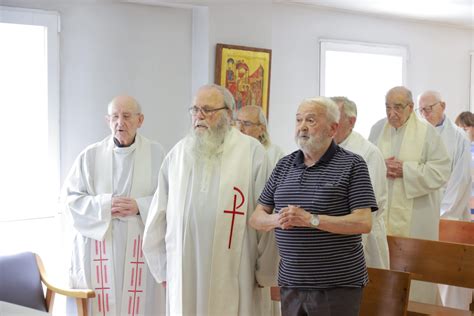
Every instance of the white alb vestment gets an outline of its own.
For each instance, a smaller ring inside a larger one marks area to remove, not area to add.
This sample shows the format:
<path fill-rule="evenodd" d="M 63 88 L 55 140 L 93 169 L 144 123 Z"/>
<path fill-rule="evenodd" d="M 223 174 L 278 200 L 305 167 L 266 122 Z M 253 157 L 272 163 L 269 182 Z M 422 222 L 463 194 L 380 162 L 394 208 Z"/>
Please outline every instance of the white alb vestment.
<path fill-rule="evenodd" d="M 66 211 L 71 219 L 74 230 L 74 237 L 71 261 L 69 269 L 71 288 L 93 288 L 96 292 L 96 297 L 90 300 L 89 310 L 91 315 L 163 315 L 165 311 L 165 290 L 155 282 L 146 265 L 142 250 L 144 225 L 152 198 L 157 186 L 157 175 L 165 153 L 160 145 L 137 134 L 134 143 L 128 147 L 116 147 L 112 136 L 87 147 L 76 160 L 64 184 L 62 197 Z M 132 197 L 136 200 L 140 214 L 135 216 L 121 217 L 111 217 L 111 201 L 114 196 Z"/>
<path fill-rule="evenodd" d="M 285 154 L 282 149 L 278 146 L 272 143 L 265 148 L 267 153 L 269 170 L 272 171 L 280 159 L 285 156 Z"/>
<path fill-rule="evenodd" d="M 281 309 L 280 302 L 271 300 L 271 296 L 270 287 L 266 287 L 262 289 L 263 293 L 262 315 L 277 316 L 281 316 Z M 278 146 L 272 143 L 265 147 L 268 159 L 269 175 L 270 175 L 275 167 L 279 160 L 285 156 L 285 154 L 282 149 Z M 268 260 L 272 260 L 274 263 L 275 274 L 277 275 L 278 271 L 278 267 L 280 259 L 278 249 L 275 243 L 271 240 L 266 243 L 265 256 Z M 265 238 L 274 239 L 275 230 L 273 228 L 270 232 L 264 233 L 268 236 Z M 276 280 L 275 286 L 277 285 L 277 281 Z"/>
<path fill-rule="evenodd" d="M 389 269 L 389 255 L 386 229 L 383 214 L 387 207 L 388 191 L 386 175 L 386 168 L 384 159 L 379 149 L 357 132 L 352 131 L 350 135 L 342 142 L 338 145 L 343 148 L 353 152 L 359 155 L 366 161 L 377 203 L 378 211 L 372 213 L 372 231 L 368 234 L 363 234 L 362 238 L 366 263 L 368 267 L 372 267 L 385 269 Z"/>
<path fill-rule="evenodd" d="M 384 158 L 394 157 L 403 161 L 403 178 L 388 179 L 388 204 L 386 222 L 387 234 L 433 240 L 438 240 L 441 196 L 440 188 L 448 181 L 450 175 L 451 161 L 441 138 L 436 131 L 434 127 L 425 121 L 421 120 L 412 112 L 410 116 L 404 125 L 397 129 L 393 128 L 386 119 L 379 121 L 372 127 L 369 140 L 380 149 Z M 433 284 L 413 281 L 410 293 L 410 299 L 421 302 L 434 304 L 437 296 L 437 287 Z"/>
<path fill-rule="evenodd" d="M 436 129 L 441 136 L 451 159 L 451 164 L 452 174 L 447 184 L 442 188 L 443 196 L 441 204 L 441 217 L 449 219 L 470 221 L 470 209 L 469 202 L 471 194 L 471 176 L 469 171 L 471 159 L 470 142 L 463 131 L 452 122 L 449 118 L 445 117 L 441 125 L 437 126 Z M 468 310 L 472 299 L 472 289 L 445 285 L 438 285 L 441 300 L 444 306 Z"/>
<path fill-rule="evenodd" d="M 440 134 L 451 160 L 451 167 L 452 173 L 450 178 L 445 187 L 442 188 L 443 196 L 441 204 L 441 217 L 451 219 L 470 221 L 470 212 L 469 201 L 471 193 L 471 176 L 469 172 L 471 160 L 470 143 L 463 131 L 452 122 L 449 118 L 446 117 L 441 125 L 436 127 L 437 132 Z"/>
<path fill-rule="evenodd" d="M 220 153 L 209 160 L 203 159 L 195 159 L 190 146 L 190 137 L 183 138 L 168 154 L 160 171 L 158 189 L 151 204 L 149 217 L 146 224 L 143 249 L 146 259 L 157 282 L 167 282 L 167 315 L 237 315 L 244 316 L 261 315 L 262 295 L 256 284 L 266 285 L 275 281 L 275 275 L 266 274 L 264 262 L 259 259 L 259 234 L 247 224 L 267 177 L 267 162 L 264 148 L 258 141 L 232 128 L 227 133 Z"/>

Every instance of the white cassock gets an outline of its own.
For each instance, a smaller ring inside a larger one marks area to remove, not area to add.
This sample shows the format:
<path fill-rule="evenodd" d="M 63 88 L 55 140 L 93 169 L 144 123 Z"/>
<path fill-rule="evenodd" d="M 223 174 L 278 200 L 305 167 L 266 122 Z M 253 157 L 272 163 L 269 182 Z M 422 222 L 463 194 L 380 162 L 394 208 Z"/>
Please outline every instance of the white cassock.
<path fill-rule="evenodd" d="M 96 292 L 96 297 L 90 300 L 89 315 L 163 315 L 165 311 L 165 290 L 155 282 L 146 265 L 141 248 L 143 237 L 144 225 L 152 198 L 157 186 L 157 175 L 165 154 L 161 145 L 137 134 L 134 143 L 128 147 L 116 147 L 112 136 L 89 146 L 78 156 L 64 184 L 62 200 L 74 227 L 74 239 L 69 273 L 71 286 L 75 288 L 93 288 Z M 131 197 L 136 200 L 140 215 L 118 218 L 111 216 L 111 199 L 115 196 Z"/>
<path fill-rule="evenodd" d="M 281 316 L 281 309 L 280 302 L 274 301 L 271 300 L 270 289 L 269 287 L 262 288 L 264 299 L 262 307 L 262 315 Z M 281 148 L 272 143 L 266 147 L 265 147 L 268 159 L 269 175 L 272 172 L 279 160 L 285 156 L 285 154 Z M 267 248 L 265 251 L 265 256 L 269 258 L 273 258 L 275 272 L 277 275 L 279 261 L 280 259 L 278 249 L 272 242 L 267 242 Z M 275 230 L 271 230 L 268 234 L 268 238 L 275 238 L 274 236 Z M 275 286 L 278 285 L 276 281 Z"/>
<path fill-rule="evenodd" d="M 372 231 L 368 234 L 363 234 L 362 238 L 366 263 L 368 267 L 372 267 L 385 269 L 389 269 L 389 255 L 386 229 L 384 219 L 384 212 L 387 208 L 388 196 L 388 191 L 386 175 L 386 168 L 384 159 L 379 149 L 357 132 L 352 131 L 350 135 L 342 142 L 338 145 L 343 148 L 353 152 L 359 155 L 366 161 L 375 195 L 378 207 L 378 212 L 372 212 Z"/>
<path fill-rule="evenodd" d="M 441 204 L 441 217 L 450 219 L 470 221 L 470 211 L 469 202 L 471 194 L 471 175 L 467 171 L 470 167 L 471 160 L 470 143 L 464 132 L 452 122 L 449 118 L 446 117 L 441 125 L 436 127 L 437 132 L 440 134 L 450 156 L 452 173 L 448 183 L 442 188 L 443 196 Z M 468 310 L 472 299 L 472 289 L 443 285 L 438 285 L 441 299 L 444 306 Z"/>
<path fill-rule="evenodd" d="M 267 153 L 269 170 L 272 171 L 280 159 L 285 156 L 285 154 L 282 149 L 278 146 L 272 143 L 265 148 Z"/>
<path fill-rule="evenodd" d="M 441 204 L 441 217 L 451 219 L 470 221 L 470 212 L 469 201 L 471 193 L 471 175 L 467 171 L 470 167 L 471 160 L 470 143 L 463 131 L 452 122 L 449 118 L 445 117 L 442 125 L 436 127 L 437 132 L 440 134 L 451 160 L 451 166 L 452 174 L 447 184 L 442 188 L 443 196 Z"/>
<path fill-rule="evenodd" d="M 403 178 L 388 179 L 388 204 L 386 220 L 387 234 L 424 239 L 438 240 L 441 196 L 440 188 L 448 181 L 450 175 L 451 161 L 441 138 L 436 131 L 434 127 L 425 121 L 421 120 L 413 112 L 404 125 L 397 129 L 391 127 L 386 118 L 380 121 L 372 127 L 369 138 L 371 142 L 377 145 L 385 159 L 393 156 L 403 161 Z M 434 304 L 437 297 L 437 285 L 413 281 L 410 292 L 410 300 Z"/>
<path fill-rule="evenodd" d="M 264 270 L 267 264 L 259 259 L 259 234 L 247 224 L 267 179 L 267 160 L 263 146 L 256 140 L 232 128 L 227 133 L 220 152 L 209 161 L 196 160 L 190 148 L 190 138 L 186 137 L 177 144 L 166 157 L 160 171 L 158 188 L 150 208 L 150 215 L 146 224 L 143 249 L 153 275 L 158 283 L 167 281 L 167 315 L 237 315 L 244 316 L 261 315 L 262 295 L 256 284 L 271 285 L 275 279 L 274 270 L 267 274 Z"/>

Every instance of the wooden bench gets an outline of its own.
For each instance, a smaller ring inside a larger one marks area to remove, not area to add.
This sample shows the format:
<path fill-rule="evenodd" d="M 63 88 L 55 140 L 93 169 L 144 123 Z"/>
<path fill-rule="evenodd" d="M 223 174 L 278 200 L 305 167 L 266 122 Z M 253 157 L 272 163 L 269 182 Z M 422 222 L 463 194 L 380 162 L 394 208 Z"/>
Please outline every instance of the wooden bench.
<path fill-rule="evenodd" d="M 442 241 L 460 243 L 474 245 L 474 222 L 463 221 L 443 219 L 440 219 L 439 230 L 439 240 Z"/>
<path fill-rule="evenodd" d="M 390 255 L 390 267 L 394 270 L 398 270 L 411 273 L 411 279 L 416 280 L 470 288 L 474 288 L 474 246 L 465 244 L 391 236 L 387 236 Z M 412 315 L 467 315 L 471 316 L 471 312 L 448 308 L 440 306 L 428 304 L 409 302 L 408 311 L 416 314 Z"/>
<path fill-rule="evenodd" d="M 364 289 L 361 305 L 360 315 L 367 316 L 401 316 L 406 315 L 410 285 L 410 274 L 405 272 L 372 268 L 368 268 L 369 280 L 368 284 Z M 271 287 L 271 298 L 275 301 L 280 301 L 280 289 L 277 287 Z"/>
<path fill-rule="evenodd" d="M 439 230 L 439 240 L 441 241 L 461 243 L 474 245 L 474 222 L 462 221 L 456 220 L 440 219 Z M 474 312 L 474 296 L 473 301 L 470 305 L 470 310 Z"/>

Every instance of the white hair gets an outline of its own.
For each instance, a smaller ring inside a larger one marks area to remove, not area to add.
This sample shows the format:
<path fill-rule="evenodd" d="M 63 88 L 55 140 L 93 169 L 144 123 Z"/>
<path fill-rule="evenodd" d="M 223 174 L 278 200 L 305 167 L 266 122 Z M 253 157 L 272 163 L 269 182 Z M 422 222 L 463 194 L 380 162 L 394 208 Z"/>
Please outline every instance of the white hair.
<path fill-rule="evenodd" d="M 326 117 L 328 121 L 328 123 L 337 123 L 339 122 L 340 114 L 339 108 L 335 102 L 329 98 L 321 96 L 317 96 L 319 97 L 310 98 L 303 100 L 301 104 L 309 104 L 313 106 L 319 106 L 323 107 L 326 111 Z"/>
<path fill-rule="evenodd" d="M 342 112 L 348 117 L 357 117 L 357 108 L 356 103 L 346 97 L 342 96 L 337 96 L 335 97 L 331 97 L 331 101 L 332 100 L 337 104 L 341 103 L 342 105 Z"/>

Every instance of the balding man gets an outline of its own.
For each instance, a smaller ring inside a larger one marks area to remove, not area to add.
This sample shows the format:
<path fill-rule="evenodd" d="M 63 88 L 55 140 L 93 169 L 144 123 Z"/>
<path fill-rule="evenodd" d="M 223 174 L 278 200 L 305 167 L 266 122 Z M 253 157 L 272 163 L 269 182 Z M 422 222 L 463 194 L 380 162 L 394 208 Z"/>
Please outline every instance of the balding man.
<path fill-rule="evenodd" d="M 436 91 L 424 91 L 418 98 L 418 109 L 420 114 L 433 126 L 440 135 L 451 159 L 451 169 L 452 173 L 450 178 L 446 185 L 442 189 L 442 197 L 440 213 L 442 218 L 470 221 L 470 208 L 469 204 L 471 193 L 471 176 L 469 172 L 471 160 L 470 143 L 464 132 L 451 121 L 445 114 L 446 105 L 440 93 Z M 472 290 L 463 288 L 443 285 L 439 285 L 440 295 L 443 305 L 455 308 L 469 310 L 469 306 L 472 300 Z"/>
<path fill-rule="evenodd" d="M 441 198 L 440 188 L 444 186 L 450 175 L 451 161 L 441 138 L 431 125 L 417 117 L 413 110 L 414 105 L 411 91 L 404 87 L 394 87 L 387 92 L 385 103 L 387 118 L 376 123 L 371 129 L 369 140 L 378 146 L 385 160 L 387 171 L 388 187 L 387 234 L 433 240 L 438 240 L 439 222 L 439 213 Z M 419 287 L 419 283 L 413 282 L 410 299 L 427 303 L 434 303 L 436 298 L 436 286 Z"/>
<path fill-rule="evenodd" d="M 261 107 L 252 105 L 246 106 L 240 109 L 237 114 L 236 125 L 241 132 L 258 140 L 265 147 L 269 161 L 269 165 L 270 169 L 273 169 L 279 160 L 285 155 L 282 149 L 278 146 L 272 143 L 267 128 L 267 121 Z"/>
<path fill-rule="evenodd" d="M 249 105 L 242 108 L 238 111 L 236 120 L 235 121 L 237 127 L 241 132 L 258 140 L 263 145 L 266 150 L 268 161 L 269 175 L 280 159 L 285 155 L 282 149 L 278 146 L 272 143 L 267 128 L 267 120 L 260 106 Z M 266 247 L 260 252 L 265 253 L 265 256 L 274 262 L 275 272 L 277 272 L 279 260 L 278 250 L 275 246 L 274 239 L 274 231 L 266 233 L 265 237 L 270 240 L 264 244 Z M 270 288 L 264 288 L 264 297 L 262 309 L 265 315 L 280 316 L 280 306 L 279 302 L 271 301 Z"/>
<path fill-rule="evenodd" d="M 355 153 L 361 156 L 366 161 L 375 195 L 377 201 L 378 211 L 372 213 L 372 229 L 370 233 L 362 235 L 362 238 L 367 266 L 370 267 L 389 269 L 389 255 L 385 224 L 383 214 L 387 207 L 388 191 L 386 176 L 386 169 L 384 159 L 378 148 L 367 140 L 360 134 L 353 130 L 357 117 L 357 105 L 346 97 L 332 97 L 331 99 L 338 105 L 340 112 L 339 124 L 334 139 L 337 144 L 343 148 Z"/>
<path fill-rule="evenodd" d="M 90 145 L 78 156 L 64 184 L 63 195 L 64 206 L 71 219 L 75 234 L 70 271 L 70 280 L 72 288 L 93 288 L 96 292 L 96 297 L 90 300 L 89 315 L 128 315 L 132 311 L 134 315 L 163 315 L 165 311 L 165 293 L 163 288 L 156 284 L 145 263 L 141 249 L 145 221 L 152 198 L 157 186 L 157 177 L 164 155 L 162 146 L 138 134 L 137 130 L 145 120 L 137 100 L 129 96 L 118 96 L 110 102 L 106 118 L 112 134 L 100 142 Z"/>
<path fill-rule="evenodd" d="M 192 129 L 186 137 L 176 144 L 164 160 L 159 176 L 159 186 L 151 206 L 146 226 L 143 251 L 156 280 L 160 283 L 166 283 L 169 315 L 224 315 L 233 316 L 262 315 L 262 292 L 257 285 L 268 285 L 264 274 L 260 272 L 263 265 L 259 260 L 259 234 L 246 225 L 267 177 L 267 162 L 264 148 L 258 141 L 231 127 L 234 100 L 229 90 L 217 85 L 206 85 L 199 89 L 189 110 L 192 120 Z M 274 274 L 268 277 L 273 282 Z"/>

